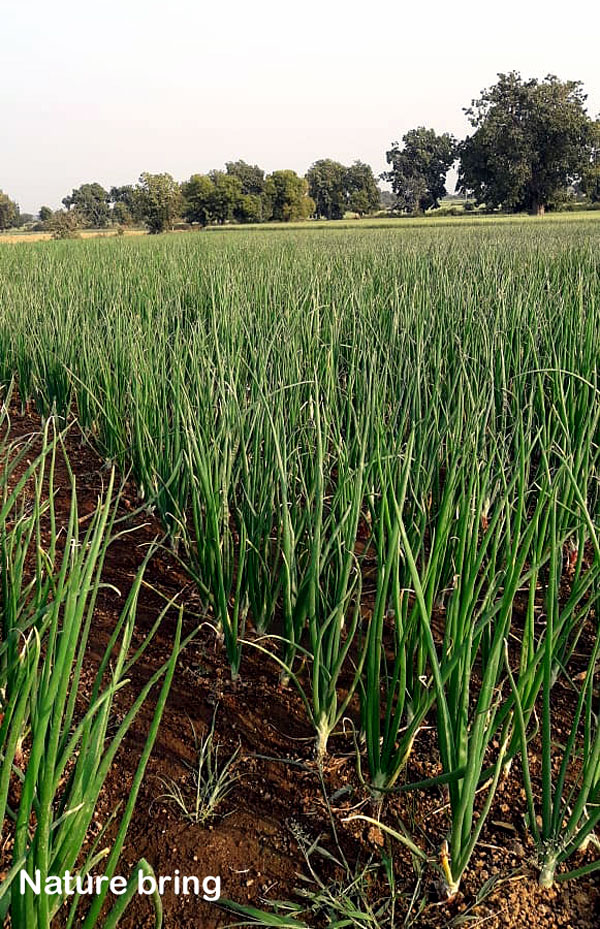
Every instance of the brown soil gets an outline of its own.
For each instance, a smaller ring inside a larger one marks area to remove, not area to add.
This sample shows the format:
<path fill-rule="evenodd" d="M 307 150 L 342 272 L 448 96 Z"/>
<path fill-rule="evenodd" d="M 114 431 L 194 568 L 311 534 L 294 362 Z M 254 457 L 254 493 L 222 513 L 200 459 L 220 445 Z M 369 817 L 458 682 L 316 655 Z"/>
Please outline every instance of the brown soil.
<path fill-rule="evenodd" d="M 348 733 L 333 736 L 334 753 L 324 770 L 324 782 L 329 808 L 312 754 L 312 733 L 296 690 L 279 686 L 277 666 L 256 649 L 246 647 L 240 680 L 232 684 L 222 648 L 205 625 L 182 655 L 117 873 L 127 874 L 143 855 L 160 875 L 221 875 L 223 897 L 268 909 L 269 901 L 292 899 L 308 872 L 299 844 L 317 840 L 339 860 L 343 852 L 351 868 L 379 860 L 382 845 L 390 847 L 380 832 L 359 821 L 345 821 L 354 812 L 376 815 L 357 776 L 353 738 Z M 459 896 L 450 904 L 439 903 L 433 868 L 418 877 L 408 854 L 394 846 L 397 902 L 396 925 L 402 927 L 416 886 L 415 903 L 406 925 L 428 929 L 465 923 L 507 929 L 527 926 L 536 929 L 597 927 L 600 910 L 600 884 L 592 877 L 548 891 L 539 890 L 531 860 L 532 848 L 523 824 L 524 803 L 517 763 L 501 787 Z M 235 768 L 239 778 L 213 821 L 203 826 L 187 823 L 171 803 L 162 799 L 164 778 L 173 778 L 185 791 L 195 754 L 193 733 L 205 736 L 217 707 L 216 738 L 225 759 L 241 746 Z M 152 516 L 133 515 L 138 503 L 134 486 L 126 483 L 120 510 L 137 531 L 113 543 L 105 564 L 104 581 L 119 590 L 105 589 L 99 598 L 91 645 L 91 662 L 102 652 L 149 544 L 162 533 Z M 201 607 L 196 592 L 176 560 L 163 548 L 152 558 L 140 598 L 137 623 L 138 643 L 153 625 L 166 600 L 179 593 L 186 608 L 184 635 L 198 626 Z M 386 802 L 384 820 L 392 827 L 400 818 L 420 845 L 435 854 L 447 826 L 442 790 L 427 793 L 399 793 Z M 153 709 L 150 700 L 134 725 L 103 792 L 98 818 L 101 824 L 127 797 Z M 77 481 L 80 515 L 91 512 L 107 477 L 102 461 L 73 428 L 65 444 Z M 216 929 L 238 921 L 218 906 L 168 892 L 164 896 L 166 929 Z M 174 615 L 169 614 L 143 663 L 132 674 L 132 692 L 137 693 L 147 677 L 168 658 L 174 633 Z M 407 779 L 415 782 L 437 771 L 429 734 L 424 732 L 415 748 Z M 126 929 L 144 929 L 154 924 L 148 900 L 136 897 L 121 924 Z M 38 417 L 12 409 L 11 438 L 24 437 L 40 428 Z M 70 492 L 65 463 L 58 461 L 58 515 L 66 518 Z M 343 871 L 315 855 L 312 861 L 324 883 L 343 882 Z M 370 887 L 373 898 L 387 892 L 380 877 Z M 314 926 L 328 926 L 328 920 L 315 917 Z M 494 887 L 481 899 L 482 887 Z M 7 848 L 0 866 L 6 870 Z M 338 838 L 334 841 L 330 813 Z"/>

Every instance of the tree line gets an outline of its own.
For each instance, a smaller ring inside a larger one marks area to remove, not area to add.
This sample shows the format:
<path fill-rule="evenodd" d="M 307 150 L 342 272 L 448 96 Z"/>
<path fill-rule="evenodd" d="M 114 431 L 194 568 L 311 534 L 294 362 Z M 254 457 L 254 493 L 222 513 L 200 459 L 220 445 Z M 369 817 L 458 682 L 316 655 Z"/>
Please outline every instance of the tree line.
<path fill-rule="evenodd" d="M 260 167 L 241 160 L 227 162 L 224 169 L 194 175 L 180 184 L 169 174 L 143 173 L 137 184 L 106 189 L 97 183 L 84 184 L 63 199 L 63 209 L 55 211 L 43 206 L 38 214 L 40 228 L 51 230 L 56 237 L 71 236 L 81 227 L 146 225 L 153 234 L 171 227 L 179 220 L 198 225 L 297 221 L 312 217 L 335 220 L 349 213 L 362 216 L 386 207 L 392 212 L 418 214 L 437 207 L 446 195 L 447 174 L 452 166 L 458 165 L 457 191 L 474 206 L 509 212 L 528 211 L 539 215 L 575 196 L 591 203 L 600 203 L 600 118 L 591 119 L 586 110 L 586 95 L 580 81 L 560 81 L 555 75 L 525 81 L 517 71 L 499 74 L 497 83 L 487 89 L 464 110 L 473 131 L 461 142 L 449 133 L 438 134 L 433 128 L 418 127 L 409 131 L 385 153 L 388 169 L 379 176 L 391 186 L 391 195 L 379 188 L 371 166 L 359 161 L 349 166 L 328 158 L 317 160 L 303 177 L 291 170 L 277 170 L 267 175 Z M 16 227 L 33 218 L 22 215 L 16 203 L 0 190 L 0 230 Z"/>

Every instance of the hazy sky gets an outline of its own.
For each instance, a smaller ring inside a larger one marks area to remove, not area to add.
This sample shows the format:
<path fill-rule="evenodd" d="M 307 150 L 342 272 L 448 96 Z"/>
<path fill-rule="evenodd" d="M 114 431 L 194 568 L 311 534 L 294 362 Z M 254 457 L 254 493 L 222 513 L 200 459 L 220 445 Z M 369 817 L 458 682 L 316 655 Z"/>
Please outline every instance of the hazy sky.
<path fill-rule="evenodd" d="M 0 188 L 19 201 L 23 211 L 37 211 L 43 203 L 55 208 L 72 187 L 93 180 L 107 186 L 135 181 L 142 171 L 168 171 L 180 180 L 241 157 L 266 169 L 291 168 L 303 173 L 318 157 L 332 157 L 348 163 L 357 158 L 370 162 L 377 174 L 385 168 L 385 149 L 408 129 L 422 124 L 463 136 L 467 128 L 462 109 L 483 88 L 493 83 L 497 72 L 518 69 L 526 77 L 548 74 L 584 81 L 591 116 L 600 112 L 600 9 L 597 0 L 564 2 L 521 0 L 405 3 L 401 0 L 308 0 L 295 4 L 280 0 L 254 0 L 205 3 L 188 0 L 52 0 L 0 0 L 1 69 L 0 88 Z"/>

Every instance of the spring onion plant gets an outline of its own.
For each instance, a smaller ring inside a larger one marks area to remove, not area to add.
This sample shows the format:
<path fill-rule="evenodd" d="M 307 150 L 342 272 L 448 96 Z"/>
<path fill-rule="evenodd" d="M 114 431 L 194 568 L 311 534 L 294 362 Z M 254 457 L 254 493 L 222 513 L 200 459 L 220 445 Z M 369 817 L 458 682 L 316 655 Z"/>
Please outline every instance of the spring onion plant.
<path fill-rule="evenodd" d="M 599 596 L 600 546 L 596 529 L 578 485 L 574 483 L 576 499 L 583 512 L 584 520 L 592 545 L 591 563 L 580 571 L 590 583 L 586 585 L 586 596 L 578 601 L 580 626 L 588 619 L 588 635 L 592 641 L 584 669 L 571 681 L 574 688 L 574 705 L 565 744 L 557 744 L 553 729 L 553 690 L 556 685 L 555 629 L 564 624 L 564 613 L 570 614 L 577 592 L 576 585 L 572 585 L 571 596 L 565 602 L 561 596 L 561 583 L 573 568 L 564 552 L 558 532 L 558 504 L 554 500 L 550 529 L 553 541 L 545 600 L 545 632 L 538 645 L 543 673 L 541 711 L 541 799 L 538 806 L 531 768 L 526 716 L 521 695 L 511 668 L 507 646 L 506 661 L 516 705 L 516 716 L 528 812 L 528 824 L 536 843 L 539 866 L 539 883 L 543 887 L 589 873 L 600 867 L 600 858 L 579 867 L 563 870 L 576 853 L 586 848 L 596 838 L 595 831 L 600 821 L 600 728 L 597 709 L 597 695 L 600 639 L 597 620 L 593 611 Z"/>
<path fill-rule="evenodd" d="M 13 835 L 13 866 L 2 885 L 0 916 L 21 929 L 48 928 L 67 900 L 61 893 L 36 895 L 28 885 L 22 894 L 18 874 L 25 870 L 33 881 L 38 872 L 43 885 L 47 876 L 70 872 L 84 877 L 104 863 L 104 876 L 114 875 L 148 759 L 154 744 L 180 649 L 180 618 L 171 658 L 151 676 L 117 725 L 114 712 L 116 695 L 128 684 L 128 673 L 150 644 L 160 624 L 160 617 L 141 647 L 130 655 L 138 597 L 148 556 L 136 578 L 98 666 L 85 707 L 77 706 L 106 551 L 115 535 L 114 472 L 110 475 L 105 493 L 82 530 L 74 478 L 68 520 L 60 533 L 54 506 L 54 469 L 56 445 L 45 440 L 42 455 L 27 469 L 17 489 L 26 477 L 34 486 L 30 505 L 23 509 L 14 490 L 6 496 L 1 515 L 3 616 L 10 619 L 10 630 L 2 642 L 2 692 L 6 696 L 0 730 L 0 820 Z M 152 689 L 162 681 L 155 711 L 116 834 L 109 844 L 105 828 L 91 841 L 90 828 L 102 789 L 124 739 Z M 106 883 L 80 924 L 89 929 L 95 926 L 108 889 Z M 66 925 L 74 926 L 82 899 L 76 895 L 71 901 Z M 114 926 L 125 904 L 122 898 L 104 925 Z M 28 581 L 27 554 L 32 554 L 39 573 Z M 42 494 L 45 461 L 48 485 Z M 147 862 L 138 866 L 148 871 Z"/>

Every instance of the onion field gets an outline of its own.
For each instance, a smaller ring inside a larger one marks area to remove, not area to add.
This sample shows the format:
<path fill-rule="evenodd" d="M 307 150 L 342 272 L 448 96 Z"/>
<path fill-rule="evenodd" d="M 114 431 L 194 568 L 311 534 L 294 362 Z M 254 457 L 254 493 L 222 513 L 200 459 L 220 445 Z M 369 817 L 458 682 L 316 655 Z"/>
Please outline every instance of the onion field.
<path fill-rule="evenodd" d="M 3 442 L 2 577 L 0 668 L 0 806 L 15 837 L 11 868 L 78 867 L 105 768 L 128 729 L 109 726 L 113 699 L 138 652 L 132 651 L 136 591 L 129 598 L 83 711 L 77 700 L 106 540 L 121 528 L 112 508 L 119 475 L 129 475 L 136 488 L 138 512 L 158 519 L 171 557 L 184 573 L 201 609 L 196 618 L 181 611 L 169 656 L 155 676 L 159 701 L 148 725 L 148 753 L 169 710 L 166 690 L 187 658 L 180 641 L 195 635 L 217 643 L 234 688 L 244 688 L 247 663 L 261 657 L 265 675 L 298 698 L 313 742 L 306 758 L 325 776 L 342 747 L 352 758 L 357 802 L 348 816 L 356 827 L 376 829 L 391 861 L 396 853 L 435 873 L 440 900 L 459 900 L 507 776 L 522 790 L 523 815 L 515 826 L 528 842 L 528 868 L 543 889 L 591 874 L 600 864 L 600 756 L 598 599 L 600 595 L 600 220 L 590 218 L 543 220 L 428 222 L 382 227 L 264 229 L 13 245 L 0 248 L 0 378 L 6 426 L 9 404 L 39 415 L 44 435 L 41 452 Z M 92 519 L 79 528 L 75 472 L 67 543 L 59 540 L 48 483 L 65 428 L 93 447 L 106 465 L 106 492 Z M 260 905 L 260 911 L 231 903 L 251 924 L 393 926 L 393 886 L 380 906 L 343 924 L 341 910 Z M 0 891 L 0 911 L 19 929 L 49 926 L 65 902 L 20 897 L 12 872 Z M 446 827 L 425 843 L 420 828 L 389 814 L 398 797 L 439 796 Z M 133 810 L 134 796 L 106 862 L 114 869 Z M 34 506 L 20 502 L 19 490 L 34 481 Z M 235 758 L 239 779 L 230 790 L 243 798 L 243 764 Z M 87 929 L 99 918 L 102 900 L 85 915 Z M 66 813 L 81 805 L 72 829 L 64 830 Z M 414 772 L 425 751 L 429 774 L 419 778 Z M 105 918 L 107 927 L 117 924 L 125 905 Z M 17 777 L 20 800 L 9 785 Z M 289 756 L 297 750 L 290 730 Z"/>

